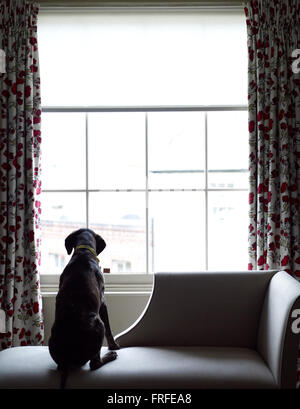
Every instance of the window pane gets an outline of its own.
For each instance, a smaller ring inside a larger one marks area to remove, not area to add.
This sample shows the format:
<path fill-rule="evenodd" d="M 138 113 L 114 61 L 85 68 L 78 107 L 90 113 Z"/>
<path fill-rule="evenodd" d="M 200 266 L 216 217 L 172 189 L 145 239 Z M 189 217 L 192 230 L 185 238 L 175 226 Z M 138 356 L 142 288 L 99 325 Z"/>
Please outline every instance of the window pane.
<path fill-rule="evenodd" d="M 100 255 L 100 264 L 102 268 L 110 268 L 112 273 L 120 273 L 124 272 L 131 273 L 146 273 L 146 233 L 145 210 L 145 193 L 128 192 L 130 193 L 117 192 L 111 193 L 102 192 L 100 193 L 90 193 L 89 198 L 90 208 L 89 212 L 90 222 L 90 228 L 102 236 L 106 243 L 106 247 Z"/>
<path fill-rule="evenodd" d="M 43 105 L 104 105 L 108 106 L 137 105 L 193 105 L 216 104 L 247 104 L 247 37 L 244 10 L 234 11 L 183 10 L 109 11 L 71 11 L 65 12 L 40 10 L 38 27 L 41 74 L 43 81 Z"/>
<path fill-rule="evenodd" d="M 85 115 L 81 113 L 43 113 L 42 129 L 43 141 L 42 159 L 43 161 L 43 189 L 81 189 L 85 188 L 85 180 L 86 176 L 85 165 Z"/>
<path fill-rule="evenodd" d="M 207 117 L 208 141 L 208 188 L 248 188 L 248 113 L 243 111 L 236 112 L 208 112 Z"/>
<path fill-rule="evenodd" d="M 152 113 L 148 114 L 148 149 L 149 161 L 148 165 L 149 171 L 149 188 L 155 189 L 160 188 L 202 188 L 204 185 L 204 153 L 205 155 L 204 142 L 205 129 L 204 122 L 204 114 L 197 112 L 165 112 L 163 113 Z"/>
<path fill-rule="evenodd" d="M 138 189 L 145 188 L 145 114 L 135 113 L 102 113 L 100 114 L 89 114 L 89 188 L 94 189 L 118 189 L 122 188 L 129 189 Z"/>
<path fill-rule="evenodd" d="M 208 239 L 208 268 L 211 270 L 247 270 L 248 262 L 248 242 L 247 238 L 248 196 L 248 192 L 208 192 L 208 210 L 209 208 L 208 221 L 209 230 Z"/>
<path fill-rule="evenodd" d="M 42 234 L 41 253 L 41 272 L 49 274 L 54 273 L 61 274 L 64 267 L 71 257 L 67 253 L 64 245 L 65 239 L 69 234 L 78 229 L 86 227 L 86 208 L 85 204 L 86 202 L 84 193 L 54 193 L 42 193 L 42 206 L 41 229 Z"/>
<path fill-rule="evenodd" d="M 149 270 L 157 272 L 162 271 L 181 271 L 185 272 L 194 271 L 205 270 L 205 213 L 204 194 L 200 192 L 151 192 L 149 198 Z"/>

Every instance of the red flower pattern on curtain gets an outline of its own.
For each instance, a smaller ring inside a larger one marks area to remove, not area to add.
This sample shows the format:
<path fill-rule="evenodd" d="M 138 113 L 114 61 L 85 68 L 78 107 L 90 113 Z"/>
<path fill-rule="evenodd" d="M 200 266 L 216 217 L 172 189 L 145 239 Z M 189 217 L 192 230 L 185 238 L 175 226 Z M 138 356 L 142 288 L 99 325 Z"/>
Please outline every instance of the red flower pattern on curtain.
<path fill-rule="evenodd" d="M 248 36 L 248 95 L 250 155 L 249 160 L 249 179 L 250 183 L 249 204 L 249 269 L 279 269 L 283 270 L 300 280 L 300 74 L 293 72 L 293 51 L 300 48 L 300 2 L 296 0 L 280 0 L 258 1 L 248 0 L 245 8 Z M 299 358 L 298 371 L 300 384 L 300 360 Z"/>
<path fill-rule="evenodd" d="M 41 191 L 40 171 L 41 117 L 40 85 L 37 40 L 37 27 L 38 5 L 27 0 L 7 0 L 0 5 L 0 47 L 6 52 L 6 73 L 0 75 L 0 232 L 0 307 L 6 312 L 6 333 L 0 335 L 0 350 L 13 346 L 30 345 L 39 345 L 43 343 L 43 318 L 39 271 L 40 259 L 39 232 L 41 211 L 38 196 Z"/>
<path fill-rule="evenodd" d="M 295 0 L 272 0 L 267 3 L 260 1 L 249 1 L 245 10 L 247 19 L 249 63 L 249 114 L 250 158 L 249 164 L 250 176 L 250 192 L 249 196 L 250 214 L 249 236 L 250 252 L 249 269 L 273 269 L 282 268 L 296 277 L 300 277 L 300 110 L 300 76 L 292 71 L 292 51 L 300 47 L 300 3 Z"/>

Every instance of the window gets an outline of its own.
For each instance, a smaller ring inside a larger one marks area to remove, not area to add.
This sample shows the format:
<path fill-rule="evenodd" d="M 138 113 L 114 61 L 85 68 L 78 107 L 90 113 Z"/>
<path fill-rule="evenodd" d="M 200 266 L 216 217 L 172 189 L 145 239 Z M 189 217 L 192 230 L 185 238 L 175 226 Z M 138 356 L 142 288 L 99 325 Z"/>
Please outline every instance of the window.
<path fill-rule="evenodd" d="M 248 187 L 247 98 L 247 64 L 246 29 L 242 10 L 229 12 L 180 9 L 175 11 L 134 10 L 77 11 L 41 11 L 39 18 L 39 43 L 42 87 L 43 119 L 42 125 L 43 145 L 42 273 L 60 273 L 69 258 L 64 248 L 64 238 L 75 229 L 89 227 L 101 235 L 107 243 L 107 247 L 100 256 L 101 266 L 115 273 L 149 273 L 155 271 L 193 271 L 207 269 L 247 269 L 247 191 Z"/>
<path fill-rule="evenodd" d="M 131 266 L 131 262 L 119 260 L 112 260 L 112 262 L 113 270 L 119 272 L 117 273 L 121 273 L 125 272 L 130 273 L 132 270 Z"/>

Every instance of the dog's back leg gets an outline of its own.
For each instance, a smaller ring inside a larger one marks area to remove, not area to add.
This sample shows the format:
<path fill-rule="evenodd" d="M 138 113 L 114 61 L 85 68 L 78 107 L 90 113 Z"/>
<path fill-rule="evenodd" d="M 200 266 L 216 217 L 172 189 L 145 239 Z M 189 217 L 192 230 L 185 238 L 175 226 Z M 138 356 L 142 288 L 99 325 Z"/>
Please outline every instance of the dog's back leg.
<path fill-rule="evenodd" d="M 90 361 L 89 365 L 91 370 L 95 370 L 99 368 L 107 363 L 116 359 L 117 357 L 117 353 L 113 351 L 108 351 L 102 358 L 100 355 L 100 350 Z"/>

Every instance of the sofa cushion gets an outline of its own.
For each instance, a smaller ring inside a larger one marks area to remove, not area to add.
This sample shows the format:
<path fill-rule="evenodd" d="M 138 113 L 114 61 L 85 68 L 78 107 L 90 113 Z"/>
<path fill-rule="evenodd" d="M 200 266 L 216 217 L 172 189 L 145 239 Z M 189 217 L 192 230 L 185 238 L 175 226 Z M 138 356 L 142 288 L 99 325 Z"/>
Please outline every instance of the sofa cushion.
<path fill-rule="evenodd" d="M 59 388 L 59 380 L 57 366 L 50 356 L 48 347 L 38 346 L 24 346 L 20 347 L 15 347 L 1 351 L 0 354 L 0 388 Z"/>
<path fill-rule="evenodd" d="M 66 388 L 100 388 L 107 389 L 138 388 L 142 389 L 169 388 L 276 388 L 276 384 L 270 371 L 260 356 L 256 351 L 245 348 L 213 347 L 128 347 L 118 351 L 118 359 L 95 371 L 90 371 L 88 364 L 71 372 L 67 380 Z M 48 347 L 35 347 L 17 347 L 0 352 L 0 386 L 6 388 L 58 388 L 60 383 L 60 374 L 49 354 Z M 107 348 L 103 348 L 101 355 L 105 353 Z"/>

